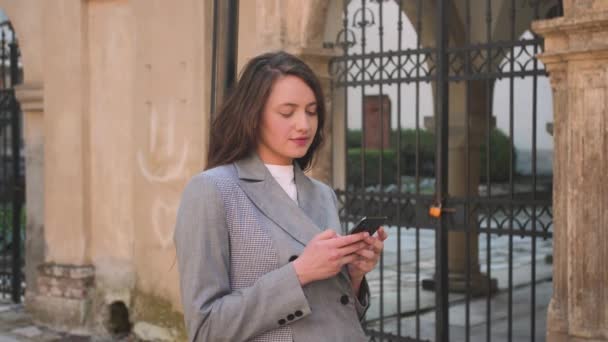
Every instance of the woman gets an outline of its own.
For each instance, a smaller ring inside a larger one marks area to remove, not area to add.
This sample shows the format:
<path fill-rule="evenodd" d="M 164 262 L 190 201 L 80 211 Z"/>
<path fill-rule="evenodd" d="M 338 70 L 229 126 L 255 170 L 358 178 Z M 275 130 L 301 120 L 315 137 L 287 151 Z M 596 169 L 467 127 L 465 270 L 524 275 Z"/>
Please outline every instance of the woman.
<path fill-rule="evenodd" d="M 193 178 L 185 188 L 179 209 L 175 234 L 182 300 L 188 334 L 191 341 L 366 341 L 360 322 L 368 306 L 369 290 L 364 277 L 377 263 L 386 235 L 381 228 L 373 238 L 366 233 L 341 236 L 334 231 L 340 227 L 335 194 L 328 186 L 304 175 L 323 139 L 323 126 L 326 115 L 324 101 L 319 82 L 309 67 L 296 57 L 282 52 L 261 55 L 252 59 L 246 66 L 235 89 L 212 124 L 207 169 Z"/>

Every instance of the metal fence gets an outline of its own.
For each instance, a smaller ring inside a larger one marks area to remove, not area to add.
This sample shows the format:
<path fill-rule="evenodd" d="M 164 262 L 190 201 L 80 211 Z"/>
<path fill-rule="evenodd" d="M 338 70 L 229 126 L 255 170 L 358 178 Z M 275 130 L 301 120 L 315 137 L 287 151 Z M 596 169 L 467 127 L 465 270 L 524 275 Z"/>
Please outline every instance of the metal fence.
<path fill-rule="evenodd" d="M 0 27 L 0 298 L 9 298 L 14 302 L 21 302 L 25 287 L 23 268 L 24 264 L 24 252 L 25 224 L 24 205 L 25 181 L 25 167 L 23 155 L 22 128 L 22 116 L 19 104 L 15 96 L 14 86 L 22 81 L 22 69 L 19 63 L 20 54 L 16 37 L 10 22 L 1 22 Z"/>
<path fill-rule="evenodd" d="M 421 1 L 352 0 L 343 2 L 342 28 L 333 44 L 341 48 L 344 54 L 331 60 L 333 115 L 343 116 L 346 139 L 343 152 L 346 160 L 344 187 L 336 190 L 341 206 L 340 216 L 346 229 L 361 217 L 382 215 L 390 218 L 384 254 L 377 271 L 367 276 L 373 296 L 365 327 L 371 341 L 477 341 L 482 340 L 543 341 L 545 312 L 551 289 L 552 185 L 551 97 L 546 72 L 535 56 L 543 50 L 543 40 L 528 30 L 532 20 L 563 15 L 562 1 L 504 0 L 453 0 Z"/>

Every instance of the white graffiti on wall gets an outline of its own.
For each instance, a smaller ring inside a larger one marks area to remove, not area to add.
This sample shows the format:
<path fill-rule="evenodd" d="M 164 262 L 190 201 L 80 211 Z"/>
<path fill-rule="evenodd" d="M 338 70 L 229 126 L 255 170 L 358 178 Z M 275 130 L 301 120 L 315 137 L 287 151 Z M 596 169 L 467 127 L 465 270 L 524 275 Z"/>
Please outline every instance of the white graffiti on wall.
<path fill-rule="evenodd" d="M 170 102 L 165 113 L 159 113 L 158 109 L 150 104 L 148 151 L 138 150 L 136 158 L 139 170 L 146 180 L 153 184 L 162 184 L 170 187 L 188 175 L 186 164 L 189 152 L 189 144 L 186 140 L 178 147 L 176 140 L 176 119 L 179 117 L 174 103 Z M 150 218 L 153 230 L 158 241 L 162 248 L 171 247 L 174 227 L 173 222 L 176 216 L 178 207 L 177 195 L 167 191 L 156 191 L 150 209 Z"/>
<path fill-rule="evenodd" d="M 139 168 L 142 173 L 147 180 L 154 183 L 165 183 L 174 181 L 183 177 L 189 149 L 189 144 L 185 142 L 179 158 L 176 162 L 171 160 L 176 151 L 175 134 L 175 119 L 177 115 L 175 107 L 172 103 L 168 105 L 166 117 L 168 120 L 165 130 L 166 137 L 163 139 L 161 130 L 159 127 L 159 115 L 157 109 L 151 106 L 150 115 L 149 140 L 149 150 L 158 162 L 159 159 L 166 167 L 172 162 L 173 166 L 163 171 L 159 170 L 155 170 L 148 165 L 145 160 L 145 154 L 140 149 L 137 154 L 137 160 Z M 159 141 L 160 140 L 165 142 L 164 151 L 165 154 L 163 159 L 163 147 Z"/>
<path fill-rule="evenodd" d="M 161 247 L 167 248 L 173 245 L 173 236 L 174 226 L 173 221 L 176 216 L 178 208 L 177 201 L 173 204 L 165 200 L 161 197 L 155 197 L 151 209 L 151 220 L 156 237 Z"/>

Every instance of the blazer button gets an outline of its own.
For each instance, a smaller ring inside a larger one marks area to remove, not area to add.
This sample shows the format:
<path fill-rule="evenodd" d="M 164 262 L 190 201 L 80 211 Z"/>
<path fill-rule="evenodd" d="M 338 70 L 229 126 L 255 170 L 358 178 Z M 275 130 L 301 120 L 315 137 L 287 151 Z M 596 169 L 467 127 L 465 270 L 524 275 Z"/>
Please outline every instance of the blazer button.
<path fill-rule="evenodd" d="M 297 259 L 298 257 L 297 255 L 293 255 L 289 258 L 289 262 L 291 262 Z"/>
<path fill-rule="evenodd" d="M 279 325 L 284 325 L 286 322 L 286 320 L 284 319 L 280 319 L 278 322 Z"/>
<path fill-rule="evenodd" d="M 340 301 L 343 305 L 347 305 L 349 302 L 349 297 L 347 295 L 343 295 L 342 297 L 341 295 Z"/>
<path fill-rule="evenodd" d="M 295 315 L 295 316 L 299 317 L 303 315 L 303 312 L 299 310 L 298 310 L 294 313 Z"/>
<path fill-rule="evenodd" d="M 293 314 L 289 314 L 287 317 L 288 320 L 291 321 L 295 318 Z"/>

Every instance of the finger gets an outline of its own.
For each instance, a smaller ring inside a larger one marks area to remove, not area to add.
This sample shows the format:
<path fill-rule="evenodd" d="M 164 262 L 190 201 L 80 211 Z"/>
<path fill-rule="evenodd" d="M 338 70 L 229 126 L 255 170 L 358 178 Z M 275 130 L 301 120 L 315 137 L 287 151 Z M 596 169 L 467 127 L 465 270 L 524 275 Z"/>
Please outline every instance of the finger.
<path fill-rule="evenodd" d="M 384 227 L 380 227 L 378 231 L 377 230 L 378 237 L 382 242 L 388 238 L 388 234 L 384 229 Z"/>
<path fill-rule="evenodd" d="M 326 240 L 334 238 L 337 234 L 336 233 L 333 229 L 327 229 L 322 232 L 318 234 L 313 237 L 313 240 Z"/>
<path fill-rule="evenodd" d="M 371 238 L 365 240 L 369 247 L 368 248 L 368 249 L 373 250 L 377 253 L 380 254 L 383 249 L 383 240 L 379 237 L 369 237 Z"/>
<path fill-rule="evenodd" d="M 345 256 L 341 258 L 340 263 L 342 265 L 350 264 L 353 263 L 358 260 L 359 256 L 357 254 L 353 253 Z"/>
<path fill-rule="evenodd" d="M 355 253 L 362 257 L 362 258 L 370 260 L 374 260 L 376 258 L 377 254 L 373 251 L 366 249 L 362 249 L 355 252 Z"/>
<path fill-rule="evenodd" d="M 367 248 L 371 250 L 376 250 L 379 243 L 383 244 L 382 240 L 377 237 L 370 237 L 366 239 L 365 240 L 369 247 Z"/>
<path fill-rule="evenodd" d="M 366 249 L 368 245 L 364 242 L 362 241 L 356 243 L 345 246 L 338 249 L 338 253 L 339 252 L 341 256 L 343 256 L 357 252 L 357 251 L 362 249 Z"/>
<path fill-rule="evenodd" d="M 372 248 L 372 249 L 374 252 L 374 253 L 378 254 L 378 255 L 382 253 L 383 248 L 384 244 L 383 241 L 377 239 Z"/>
<path fill-rule="evenodd" d="M 333 247 L 334 247 L 338 248 L 358 242 L 364 239 L 365 239 L 365 237 L 369 236 L 369 233 L 365 232 L 361 232 L 363 233 L 351 234 L 343 236 L 339 236 L 327 242 Z"/>

